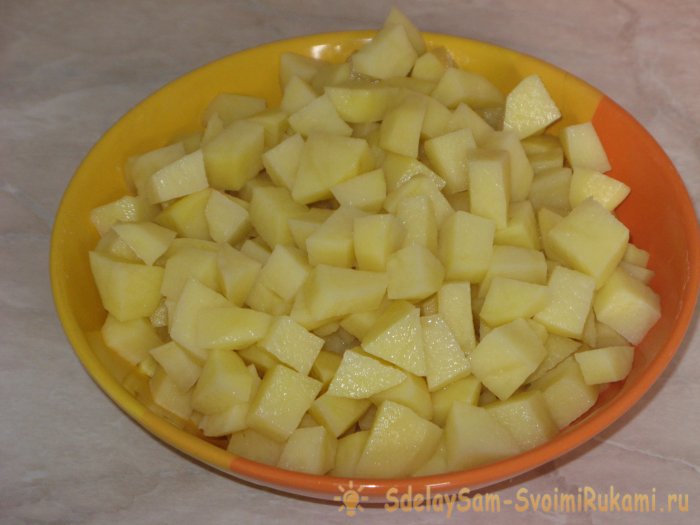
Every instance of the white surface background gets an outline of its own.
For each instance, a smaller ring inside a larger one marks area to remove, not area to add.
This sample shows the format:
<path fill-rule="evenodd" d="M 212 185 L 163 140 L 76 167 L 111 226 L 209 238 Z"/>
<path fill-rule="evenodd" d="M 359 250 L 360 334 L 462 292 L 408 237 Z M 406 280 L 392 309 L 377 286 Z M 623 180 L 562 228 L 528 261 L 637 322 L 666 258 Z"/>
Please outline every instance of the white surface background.
<path fill-rule="evenodd" d="M 127 110 L 161 85 L 204 63 L 265 42 L 310 33 L 379 27 L 391 4 L 381 1 L 118 1 L 44 1 L 0 0 L 0 524 L 192 523 L 351 522 L 336 507 L 275 494 L 229 479 L 169 449 L 131 421 L 96 387 L 74 356 L 54 312 L 47 273 L 50 229 L 62 193 L 79 162 L 99 136 Z M 697 209 L 700 198 L 700 72 L 700 2 L 689 0 L 675 2 L 590 0 L 585 2 L 410 0 L 396 2 L 424 30 L 454 34 L 491 42 L 529 53 L 562 67 L 600 88 L 636 116 L 665 148 L 684 178 Z M 635 409 L 589 444 L 531 473 L 488 489 L 510 499 L 524 486 L 530 492 L 574 491 L 586 485 L 600 490 L 649 491 L 654 486 L 660 499 L 668 493 L 690 494 L 690 513 L 665 517 L 665 523 L 696 522 L 700 500 L 700 384 L 697 316 L 682 347 L 662 378 Z M 526 523 L 658 523 L 660 516 L 518 513 L 509 509 L 498 515 L 454 517 L 498 524 L 521 520 Z M 382 510 L 368 510 L 352 519 L 364 522 L 430 523 L 444 520 L 436 514 L 388 514 Z"/>

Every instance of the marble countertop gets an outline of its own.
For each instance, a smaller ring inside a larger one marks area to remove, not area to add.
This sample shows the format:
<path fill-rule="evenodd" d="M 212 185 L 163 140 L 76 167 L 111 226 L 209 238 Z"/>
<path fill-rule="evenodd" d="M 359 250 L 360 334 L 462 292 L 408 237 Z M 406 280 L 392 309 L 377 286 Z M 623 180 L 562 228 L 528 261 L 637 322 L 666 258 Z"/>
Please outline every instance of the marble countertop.
<path fill-rule="evenodd" d="M 265 491 L 223 476 L 173 451 L 131 421 L 97 388 L 73 354 L 54 312 L 47 271 L 51 225 L 62 193 L 80 161 L 100 135 L 128 109 L 163 84 L 204 63 L 265 42 L 308 33 L 379 27 L 391 4 L 381 1 L 298 0 L 220 1 L 154 1 L 1 0 L 0 15 L 0 524 L 195 523 L 348 522 L 336 505 L 321 504 Z M 590 0 L 585 2 L 519 1 L 397 0 L 397 4 L 425 30 L 465 36 L 517 49 L 559 65 L 595 85 L 629 110 L 660 141 L 682 175 L 697 209 L 700 204 L 700 31 L 700 3 L 694 0 L 663 3 L 652 0 Z M 676 493 L 689 495 L 690 512 L 674 514 L 667 523 L 690 522 L 700 504 L 700 381 L 700 332 L 697 315 L 682 346 L 661 379 L 632 411 L 588 444 L 539 469 L 487 489 L 511 499 L 523 488 L 535 495 L 586 487 L 624 492 L 656 490 L 658 499 Z M 657 523 L 658 515 L 519 513 L 510 507 L 499 514 L 467 516 L 495 524 L 520 520 L 527 523 Z M 404 523 L 428 523 L 444 519 L 433 513 L 394 513 L 370 509 L 353 519 L 381 524 L 400 515 Z"/>

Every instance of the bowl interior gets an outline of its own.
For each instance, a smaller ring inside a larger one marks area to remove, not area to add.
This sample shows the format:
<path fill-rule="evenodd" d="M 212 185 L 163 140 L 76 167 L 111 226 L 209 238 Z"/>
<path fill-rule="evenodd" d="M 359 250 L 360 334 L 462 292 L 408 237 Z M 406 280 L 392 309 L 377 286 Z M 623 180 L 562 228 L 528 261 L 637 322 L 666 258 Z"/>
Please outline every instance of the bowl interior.
<path fill-rule="evenodd" d="M 522 455 L 478 469 L 409 480 L 354 480 L 366 496 L 381 498 L 389 487 L 454 491 L 463 486 L 475 488 L 513 476 L 547 462 L 591 438 L 615 420 L 640 398 L 663 370 L 680 343 L 691 318 L 697 294 L 700 265 L 698 226 L 690 199 L 675 168 L 656 142 L 628 113 L 588 84 L 553 66 L 526 55 L 476 41 L 442 35 L 425 34 L 429 47 L 446 46 L 460 65 L 489 76 L 504 92 L 512 89 L 523 76 L 539 73 L 564 115 L 553 131 L 571 123 L 592 120 L 607 150 L 613 168 L 612 175 L 632 187 L 631 195 L 618 209 L 619 216 L 630 229 L 633 242 L 651 253 L 650 267 L 656 274 L 650 285 L 661 295 L 662 317 L 638 347 L 632 372 L 625 382 L 608 389 L 593 411 L 548 443 Z M 129 415 L 163 441 L 204 462 L 242 478 L 290 492 L 329 499 L 338 494 L 338 485 L 348 480 L 289 472 L 247 461 L 175 427 L 149 411 L 116 381 L 90 344 L 85 334 L 98 329 L 106 318 L 90 273 L 87 255 L 99 238 L 89 219 L 89 210 L 126 194 L 122 167 L 127 157 L 159 147 L 188 132 L 201 129 L 200 114 L 215 95 L 224 91 L 265 97 L 271 106 L 279 102 L 278 68 L 280 52 L 291 51 L 340 62 L 373 34 L 369 32 L 348 32 L 316 35 L 273 43 L 226 57 L 175 80 L 140 103 L 115 124 L 90 151 L 74 176 L 64 196 L 54 226 L 51 255 L 51 274 L 56 308 L 67 335 L 83 365 L 101 388 Z"/>

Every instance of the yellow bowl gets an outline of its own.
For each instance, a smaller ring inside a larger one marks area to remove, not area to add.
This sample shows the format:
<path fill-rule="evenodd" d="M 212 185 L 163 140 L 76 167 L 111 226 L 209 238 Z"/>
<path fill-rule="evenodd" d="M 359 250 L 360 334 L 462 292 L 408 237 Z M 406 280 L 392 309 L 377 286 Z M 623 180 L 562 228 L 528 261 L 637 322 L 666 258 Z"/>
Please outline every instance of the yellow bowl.
<path fill-rule="evenodd" d="M 614 168 L 612 174 L 632 187 L 632 194 L 618 210 L 620 218 L 629 226 L 635 243 L 651 252 L 651 268 L 657 273 L 651 285 L 660 294 L 663 316 L 637 349 L 633 370 L 625 382 L 607 390 L 593 410 L 548 443 L 516 457 L 477 469 L 421 478 L 388 480 L 354 479 L 354 487 L 372 499 L 381 500 L 392 486 L 403 492 L 411 485 L 413 491 L 454 492 L 463 487 L 473 489 L 509 478 L 547 462 L 580 445 L 617 419 L 644 394 L 669 362 L 682 339 L 691 318 L 697 295 L 700 270 L 700 245 L 697 220 L 681 178 L 656 142 L 631 116 L 596 89 L 560 69 L 529 56 L 481 42 L 437 34 L 424 35 L 429 46 L 446 46 L 461 66 L 486 75 L 503 91 L 511 90 L 523 76 L 539 73 L 564 115 L 557 127 L 593 119 Z M 89 268 L 87 252 L 94 247 L 99 237 L 89 221 L 89 211 L 126 193 L 122 170 L 126 158 L 164 145 L 179 135 L 198 129 L 201 112 L 218 92 L 230 92 L 262 96 L 272 105 L 279 103 L 278 70 L 280 52 L 291 51 L 339 62 L 374 34 L 370 32 L 344 32 L 310 36 L 272 43 L 226 57 L 192 72 L 160 89 L 126 114 L 95 145 L 80 166 L 65 193 L 55 221 L 52 240 L 50 269 L 56 307 L 65 331 L 83 365 L 96 382 L 127 414 L 157 437 L 185 453 L 234 476 L 288 492 L 325 499 L 340 495 L 338 485 L 349 485 L 346 479 L 289 472 L 238 458 L 219 447 L 174 426 L 148 410 L 114 378 L 99 349 L 86 334 L 99 329 L 105 317 Z"/>

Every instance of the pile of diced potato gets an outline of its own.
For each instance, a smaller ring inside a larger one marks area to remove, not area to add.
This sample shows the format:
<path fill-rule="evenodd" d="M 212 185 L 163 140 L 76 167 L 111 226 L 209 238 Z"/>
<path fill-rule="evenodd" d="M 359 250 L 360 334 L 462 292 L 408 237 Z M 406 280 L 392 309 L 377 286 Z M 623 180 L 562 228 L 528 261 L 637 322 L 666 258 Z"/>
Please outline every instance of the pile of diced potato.
<path fill-rule="evenodd" d="M 465 469 L 507 458 L 547 442 L 594 406 L 602 386 L 625 379 L 633 363 L 634 348 L 660 316 L 659 298 L 647 284 L 654 274 L 647 267 L 648 253 L 629 243 L 629 231 L 612 212 L 629 194 L 628 186 L 604 174 L 611 166 L 591 122 L 565 127 L 558 136 L 543 133 L 561 114 L 538 76 L 525 77 L 506 97 L 485 77 L 456 67 L 447 49 L 427 49 L 420 32 L 394 9 L 377 35 L 344 63 L 333 64 L 290 53 L 280 56 L 283 96 L 279 108 L 267 108 L 263 99 L 226 93 L 215 98 L 203 116 L 204 131 L 128 160 L 125 171 L 132 194 L 93 210 L 91 219 L 102 236 L 89 261 L 107 316 L 102 331 L 90 337 L 99 355 L 132 393 L 175 424 L 226 443 L 230 452 L 260 462 L 306 473 L 356 477 L 405 477 Z"/>

